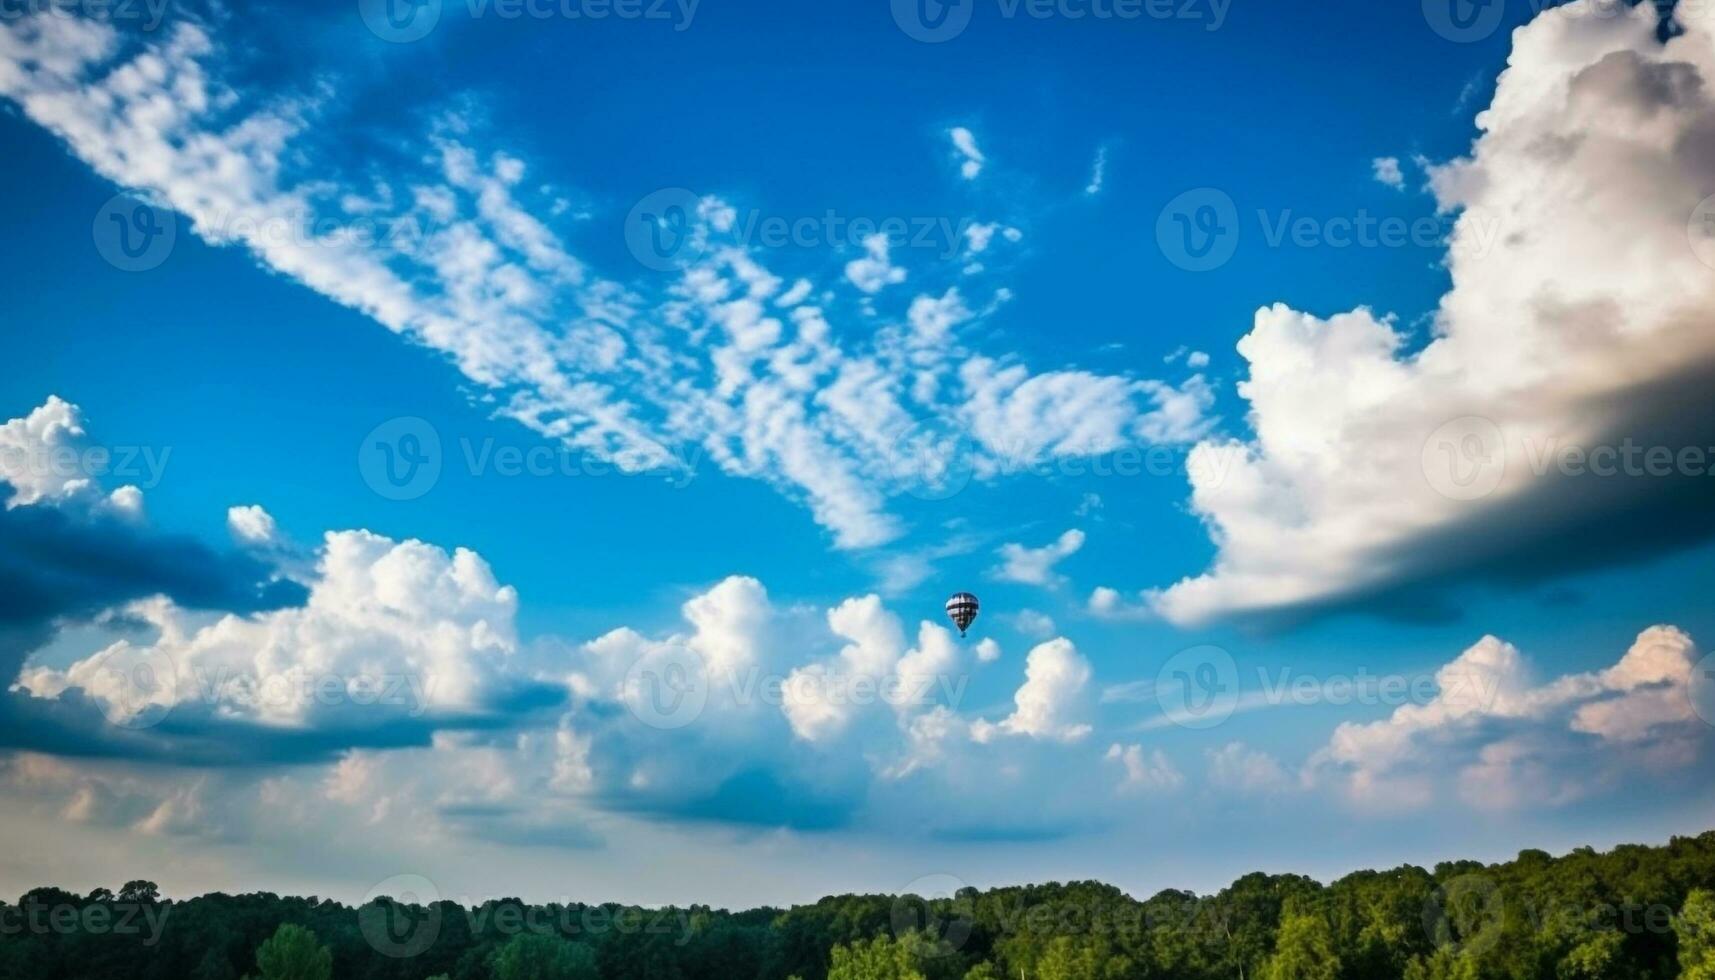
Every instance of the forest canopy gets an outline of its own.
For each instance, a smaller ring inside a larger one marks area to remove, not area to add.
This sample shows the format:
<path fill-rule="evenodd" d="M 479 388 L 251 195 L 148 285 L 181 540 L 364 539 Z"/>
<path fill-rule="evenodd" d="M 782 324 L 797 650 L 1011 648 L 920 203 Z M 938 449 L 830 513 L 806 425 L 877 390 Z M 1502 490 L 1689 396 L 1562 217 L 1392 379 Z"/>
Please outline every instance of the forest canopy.
<path fill-rule="evenodd" d="M 1353 873 L 1327 886 L 1302 876 L 1250 874 L 1211 896 L 1168 890 L 1142 901 L 1097 881 L 960 891 L 951 897 L 844 895 L 800 907 L 729 912 L 698 906 L 648 909 L 622 905 L 534 904 L 505 898 L 468 907 L 448 901 L 419 906 L 382 898 L 358 908 L 317 897 L 215 894 L 175 901 L 144 879 L 82 895 L 44 886 L 0 906 L 0 976 L 9 980 L 633 980 L 978 980 L 1006 978 L 1033 980 L 1516 980 L 1715 980 L 1715 831 L 1656 847 L 1581 848 L 1558 858 L 1534 849 L 1498 865 L 1467 861 Z"/>

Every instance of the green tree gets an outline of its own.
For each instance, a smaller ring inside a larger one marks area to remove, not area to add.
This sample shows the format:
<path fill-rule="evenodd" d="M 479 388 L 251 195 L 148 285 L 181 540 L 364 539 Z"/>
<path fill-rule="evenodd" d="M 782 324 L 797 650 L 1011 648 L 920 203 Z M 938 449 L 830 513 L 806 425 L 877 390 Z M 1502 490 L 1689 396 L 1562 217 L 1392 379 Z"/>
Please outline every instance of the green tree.
<path fill-rule="evenodd" d="M 1557 980 L 1619 980 L 1630 972 L 1625 967 L 1623 956 L 1624 935 L 1616 929 L 1594 933 L 1572 949 L 1561 960 L 1556 970 Z"/>
<path fill-rule="evenodd" d="M 533 933 L 522 933 L 514 937 L 496 953 L 493 969 L 495 980 L 597 980 L 598 974 L 594 952 L 586 944 L 568 941 L 558 936 Z"/>
<path fill-rule="evenodd" d="M 210 947 L 204 952 L 196 968 L 191 975 L 191 980 L 236 980 L 237 975 L 227 957 L 225 950 L 217 947 Z"/>
<path fill-rule="evenodd" d="M 828 980 L 926 980 L 925 974 L 919 969 L 914 951 L 918 944 L 915 936 L 909 935 L 898 940 L 882 935 L 868 941 L 859 940 L 847 946 L 836 946 L 832 952 Z"/>
<path fill-rule="evenodd" d="M 1698 887 L 1688 894 L 1681 911 L 1674 921 L 1674 931 L 1678 940 L 1679 951 L 1680 980 L 1715 980 L 1715 892 Z"/>
<path fill-rule="evenodd" d="M 330 950 L 321 944 L 310 930 L 294 924 L 284 924 L 257 949 L 256 959 L 259 972 L 257 980 L 332 980 L 332 956 Z"/>
<path fill-rule="evenodd" d="M 1262 974 L 1262 980 L 1338 980 L 1340 973 L 1340 959 L 1336 951 L 1331 928 L 1323 917 L 1317 914 L 1295 914 L 1287 917 L 1281 924 L 1273 956 L 1269 960 Z"/>
<path fill-rule="evenodd" d="M 133 880 L 123 885 L 118 896 L 119 900 L 123 902 L 147 904 L 157 903 L 160 898 L 159 888 L 155 883 L 145 880 Z"/>

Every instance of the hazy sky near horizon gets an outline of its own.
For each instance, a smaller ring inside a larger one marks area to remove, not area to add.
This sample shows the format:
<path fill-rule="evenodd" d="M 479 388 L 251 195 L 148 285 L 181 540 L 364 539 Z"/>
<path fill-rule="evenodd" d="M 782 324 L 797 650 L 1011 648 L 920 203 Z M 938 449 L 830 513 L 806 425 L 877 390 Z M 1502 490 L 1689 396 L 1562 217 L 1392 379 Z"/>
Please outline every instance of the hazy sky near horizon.
<path fill-rule="evenodd" d="M 1664 838 L 1711 826 L 1715 437 L 1715 27 L 1703 4 L 1675 13 L 1606 3 L 952 2 L 364 0 L 160 3 L 19 5 L 0 12 L 1 338 L 10 351 L 0 388 L 0 832 L 0 894 L 151 878 L 170 893 L 264 890 L 355 898 L 427 882 L 442 896 L 764 905 L 842 893 L 1098 877 L 1142 895 L 1170 886 L 1212 890 L 1253 869 L 1333 876 L 1357 868 Z M 984 606 L 966 638 L 946 621 L 944 599 L 968 589 Z"/>

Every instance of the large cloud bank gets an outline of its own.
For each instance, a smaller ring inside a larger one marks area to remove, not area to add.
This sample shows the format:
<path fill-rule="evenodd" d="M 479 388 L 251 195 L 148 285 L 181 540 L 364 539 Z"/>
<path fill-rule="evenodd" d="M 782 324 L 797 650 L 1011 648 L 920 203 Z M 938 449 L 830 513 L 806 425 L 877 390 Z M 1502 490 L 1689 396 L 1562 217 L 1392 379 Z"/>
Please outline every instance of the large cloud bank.
<path fill-rule="evenodd" d="M 1476 567 L 1529 577 L 1528 556 L 1558 532 L 1560 568 L 1708 534 L 1706 449 L 1715 443 L 1704 396 L 1715 358 L 1715 238 L 1693 218 L 1715 185 L 1715 35 L 1701 22 L 1663 44 L 1653 4 L 1621 10 L 1579 2 L 1547 12 L 1516 33 L 1513 52 L 1469 156 L 1430 169 L 1431 188 L 1442 210 L 1459 213 L 1447 254 L 1452 280 L 1425 345 L 1393 319 L 1366 308 L 1324 318 L 1279 304 L 1261 310 L 1239 349 L 1250 369 L 1238 392 L 1248 401 L 1255 439 L 1241 443 L 1204 442 L 1193 451 L 1192 504 L 1220 548 L 1210 570 L 1142 596 L 1149 608 L 1175 622 L 1333 603 Z M 1639 519 L 1626 535 L 1582 534 L 1588 553 L 1566 553 L 1571 532 L 1622 515 Z M 1601 473 L 1604 446 L 1623 452 L 1628 441 L 1639 448 L 1632 464 Z M 1197 465 L 1197 457 L 1219 453 L 1222 465 Z"/>

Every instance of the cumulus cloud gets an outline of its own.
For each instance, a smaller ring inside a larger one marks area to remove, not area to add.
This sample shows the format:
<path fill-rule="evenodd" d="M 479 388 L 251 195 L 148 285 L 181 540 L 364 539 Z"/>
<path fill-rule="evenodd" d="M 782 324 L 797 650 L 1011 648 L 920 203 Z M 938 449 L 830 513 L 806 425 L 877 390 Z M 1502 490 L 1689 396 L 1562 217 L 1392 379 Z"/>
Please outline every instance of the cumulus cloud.
<path fill-rule="evenodd" d="M 827 614 L 829 630 L 848 641 L 837 657 L 795 669 L 785 683 L 783 708 L 795 735 L 805 741 L 824 742 L 840 735 L 860 708 L 861 692 L 870 690 L 901 714 L 934 706 L 937 684 L 944 686 L 957 664 L 956 644 L 947 629 L 925 622 L 920 625 L 917 646 L 907 651 L 904 630 L 898 619 L 883 608 L 880 598 L 874 595 L 847 601 Z"/>
<path fill-rule="evenodd" d="M 973 726 L 972 735 L 978 742 L 989 742 L 1000 736 L 1025 736 L 1035 739 L 1078 741 L 1091 733 L 1092 727 L 1082 720 L 1092 669 L 1072 642 L 1064 638 L 1058 638 L 1034 647 L 1027 656 L 1025 682 L 1014 695 L 1014 712 L 996 724 L 980 720 Z"/>
<path fill-rule="evenodd" d="M 57 501 L 71 496 L 89 487 L 89 478 L 69 456 L 78 452 L 85 434 L 77 408 L 54 395 L 24 417 L 8 420 L 0 429 L 0 478 L 11 485 L 13 491 L 7 502 L 7 508 L 34 504 L 42 500 Z"/>
<path fill-rule="evenodd" d="M 975 135 L 970 129 L 963 127 L 955 127 L 948 130 L 948 135 L 958 156 L 961 160 L 960 167 L 961 176 L 967 181 L 976 179 L 982 171 L 987 160 L 978 147 Z"/>
<path fill-rule="evenodd" d="M 212 837 L 255 822 L 258 795 L 317 820 L 318 805 L 267 772 L 275 764 L 330 766 L 312 794 L 359 822 L 375 822 L 402 807 L 429 814 L 438 833 L 585 847 L 593 837 L 576 808 L 655 818 L 824 829 L 851 821 L 869 797 L 892 786 L 959 825 L 949 833 L 980 834 L 987 818 L 975 801 L 1028 791 L 1022 778 L 1055 760 L 1031 755 L 1028 744 L 1052 746 L 1087 735 L 1082 694 L 1091 670 L 1066 640 L 1045 644 L 1030 655 L 1011 717 L 992 725 L 960 713 L 969 673 L 959 641 L 940 623 L 906 624 L 875 595 L 851 597 L 824 611 L 774 602 L 755 578 L 731 576 L 684 600 L 681 628 L 657 635 L 622 626 L 581 644 L 552 636 L 519 638 L 516 595 L 477 553 L 355 530 L 331 532 L 300 557 L 260 506 L 233 507 L 227 518 L 238 540 L 293 555 L 292 582 L 254 559 L 225 559 L 189 545 L 143 560 L 159 540 L 97 508 L 45 497 L 0 513 L 0 538 L 21 544 L 16 554 L 56 556 L 62 567 L 39 570 L 8 562 L 5 595 L 35 629 L 6 674 L 12 690 L 0 707 L 0 747 L 105 760 L 150 758 L 193 772 L 249 773 L 207 782 L 191 778 L 142 787 L 110 773 L 34 782 L 62 813 L 139 833 Z M 23 654 L 74 624 L 69 660 L 23 664 Z M 110 555 L 131 575 L 83 592 L 71 586 L 80 576 L 98 584 Z M 261 604 L 257 578 L 265 575 L 293 601 Z M 409 780 L 379 761 L 383 753 L 413 753 Z M 993 641 L 974 646 L 978 661 L 998 660 Z M 67 545 L 66 528 L 90 537 Z M 195 576 L 171 567 L 186 559 Z"/>
<path fill-rule="evenodd" d="M 860 290 L 869 294 L 877 293 L 887 286 L 904 282 L 907 275 L 905 270 L 892 264 L 889 257 L 890 247 L 887 235 L 877 233 L 866 237 L 862 243 L 866 253 L 864 257 L 848 262 L 845 270 L 847 279 Z"/>
<path fill-rule="evenodd" d="M 229 507 L 228 516 L 228 528 L 233 537 L 241 543 L 254 546 L 271 546 L 279 543 L 279 532 L 274 518 L 262 507 L 255 505 Z"/>
<path fill-rule="evenodd" d="M 497 583 L 485 561 L 465 549 L 450 554 L 418 541 L 396 542 L 364 531 L 328 534 L 304 606 L 246 616 L 226 615 L 207 625 L 164 598 L 133 603 L 126 611 L 154 632 L 153 641 L 123 639 L 63 669 L 27 667 L 18 678 L 18 687 L 37 698 L 57 698 L 74 688 L 99 701 L 119 725 L 143 714 L 187 706 L 225 721 L 279 728 L 370 727 L 400 716 L 415 718 L 479 713 L 492 708 L 505 688 L 506 660 L 516 648 L 516 592 Z M 157 683 L 143 688 L 134 680 L 142 669 L 151 669 Z"/>
<path fill-rule="evenodd" d="M 1006 543 L 997 551 L 1003 563 L 994 570 L 995 576 L 1003 581 L 1042 586 L 1061 584 L 1065 578 L 1055 573 L 1055 567 L 1062 561 L 1077 553 L 1086 541 L 1084 531 L 1071 529 L 1062 534 L 1057 540 L 1045 546 L 1032 548 L 1016 543 Z"/>
<path fill-rule="evenodd" d="M 979 255 L 987 251 L 997 234 L 1010 243 L 1017 243 L 1023 239 L 1023 232 L 1018 228 L 995 222 L 971 222 L 964 230 L 969 255 Z"/>
<path fill-rule="evenodd" d="M 1372 161 L 1373 176 L 1376 181 L 1388 187 L 1395 189 L 1403 189 L 1405 181 L 1400 162 L 1397 157 L 1378 157 Z"/>
<path fill-rule="evenodd" d="M 219 553 L 191 539 L 157 532 L 143 521 L 141 492 L 130 485 L 108 492 L 102 478 L 115 470 L 113 449 L 88 438 L 78 406 L 52 396 L 41 406 L 0 426 L 1 496 L 7 501 L 0 514 L 0 584 L 0 681 L 11 682 L 26 653 L 46 639 L 54 625 L 87 621 L 111 609 L 154 596 L 166 596 L 187 608 L 249 611 L 274 608 L 302 599 L 302 589 L 279 579 L 273 566 L 248 556 Z M 49 734 L 16 716 L 16 703 L 0 708 L 0 742 L 26 741 Z"/>
<path fill-rule="evenodd" d="M 1551 461 L 1559 450 L 1635 442 L 1668 452 L 1711 445 L 1707 414 L 1687 410 L 1715 367 L 1715 279 L 1688 238 L 1688 221 L 1714 182 L 1715 38 L 1702 23 L 1665 42 L 1658 40 L 1656 9 L 1646 3 L 1604 17 L 1542 16 L 1515 34 L 1514 50 L 1469 156 L 1430 169 L 1432 190 L 1442 211 L 1457 214 L 1446 258 L 1452 281 L 1425 344 L 1391 318 L 1366 308 L 1324 317 L 1278 304 L 1262 309 L 1238 347 L 1250 370 L 1238 393 L 1248 401 L 1255 437 L 1247 442 L 1204 441 L 1191 455 L 1192 506 L 1219 548 L 1212 568 L 1147 596 L 1155 610 L 1181 625 L 1233 614 L 1311 608 L 1368 599 L 1410 582 L 1433 584 L 1466 572 L 1524 580 L 1671 546 L 1715 530 L 1691 483 L 1668 474 L 1614 479 L 1568 475 Z M 1235 459 L 1229 467 L 1210 465 L 1224 452 Z M 1420 588 L 1411 601 L 1421 611 L 1428 601 Z"/>
<path fill-rule="evenodd" d="M 1056 625 L 1052 617 L 1038 610 L 1026 608 L 1020 610 L 1011 616 L 1012 625 L 1021 632 L 1030 636 L 1044 638 L 1052 636 L 1056 630 Z"/>
<path fill-rule="evenodd" d="M 79 407 L 51 394 L 41 406 L 0 426 L 0 480 L 11 488 L 4 505 L 9 508 L 39 504 L 77 504 L 132 518 L 142 516 L 143 492 L 134 485 L 123 485 L 108 493 L 101 485 L 102 477 L 115 467 L 113 451 L 88 441 Z M 125 451 L 123 470 L 157 482 L 171 451 L 144 450 Z"/>
<path fill-rule="evenodd" d="M 1234 742 L 1207 752 L 1209 782 L 1213 786 L 1246 794 L 1264 794 L 1278 792 L 1291 786 L 1291 780 L 1281 763 L 1271 755 L 1240 742 Z"/>
<path fill-rule="evenodd" d="M 684 268 L 675 276 L 626 282 L 601 278 L 566 249 L 555 230 L 554 209 L 522 176 L 538 169 L 512 154 L 482 146 L 481 127 L 459 114 L 444 116 L 416 141 L 379 192 L 371 178 L 344 180 L 339 104 L 319 90 L 299 97 L 233 87 L 245 67 L 201 25 L 180 22 L 141 42 L 124 41 L 110 25 L 45 13 L 0 23 L 0 95 L 60 138 L 97 173 L 185 216 L 191 232 L 211 244 L 245 248 L 262 264 L 444 356 L 497 403 L 497 412 L 550 439 L 633 471 L 679 472 L 701 457 L 729 476 L 764 481 L 805 506 L 841 548 L 872 548 L 904 533 L 888 502 L 921 482 L 909 450 L 924 433 L 966 435 L 980 448 L 983 480 L 1014 472 L 994 462 L 999 451 L 1083 455 L 1130 442 L 1195 438 L 1207 428 L 1188 414 L 1207 406 L 1205 392 L 1140 379 L 1072 371 L 1037 373 L 1003 351 L 976 356 L 954 330 L 935 343 L 923 331 L 950 330 L 987 314 L 933 289 L 916 312 L 878 309 L 887 287 L 905 281 L 883 235 L 872 236 L 844 271 L 862 295 L 852 302 L 814 277 L 778 274 L 739 239 L 735 207 L 711 195 L 685 203 Z"/>
<path fill-rule="evenodd" d="M 876 596 L 851 597 L 824 611 L 774 603 L 754 579 L 728 579 L 686 602 L 685 619 L 693 628 L 658 637 L 620 628 L 573 651 L 567 684 L 577 700 L 567 722 L 588 748 L 578 756 L 588 799 L 605 808 L 669 818 L 812 827 L 840 825 L 883 795 L 911 813 L 932 802 L 937 821 L 955 818 L 965 833 L 987 822 L 974 802 L 1028 791 L 1028 774 L 1065 762 L 1058 750 L 1090 734 L 1085 694 L 1092 673 L 1089 663 L 1063 638 L 1032 650 L 1009 717 L 993 723 L 962 711 L 968 669 L 954 635 L 936 623 L 908 626 Z M 697 703 L 688 721 L 662 720 L 656 681 L 676 677 Z M 749 651 L 720 668 L 701 654 L 715 629 Z M 1097 778 L 1094 764 L 1080 778 Z"/>
<path fill-rule="evenodd" d="M 1117 763 L 1122 766 L 1124 774 L 1118 788 L 1121 793 L 1163 792 L 1179 789 L 1184 783 L 1184 776 L 1161 750 L 1155 749 L 1146 754 L 1141 745 L 1135 744 L 1124 746 L 1116 743 L 1110 746 L 1104 757 L 1108 761 Z"/>
<path fill-rule="evenodd" d="M 1709 730 L 1693 705 L 1708 702 L 1705 682 L 1693 675 L 1700 656 L 1690 636 L 1673 626 L 1657 626 L 1643 631 L 1617 664 L 1605 670 L 1540 680 L 1533 665 L 1515 646 L 1493 636 L 1485 637 L 1435 673 L 1439 693 L 1427 703 L 1401 705 L 1386 720 L 1342 724 L 1311 762 L 1311 771 L 1364 805 L 1390 808 L 1424 805 L 1444 792 L 1455 793 L 1469 805 L 1485 808 L 1559 804 L 1576 800 L 1639 769 L 1667 772 L 1682 770 L 1698 757 Z"/>

